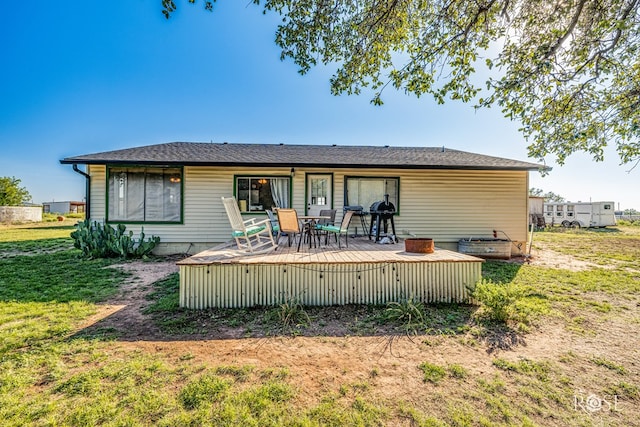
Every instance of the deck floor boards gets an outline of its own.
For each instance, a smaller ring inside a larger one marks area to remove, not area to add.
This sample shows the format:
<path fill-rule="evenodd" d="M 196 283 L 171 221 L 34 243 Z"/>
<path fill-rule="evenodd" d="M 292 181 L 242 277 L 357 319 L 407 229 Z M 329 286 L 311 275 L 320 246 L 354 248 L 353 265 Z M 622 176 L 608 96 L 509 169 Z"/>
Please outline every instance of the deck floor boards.
<path fill-rule="evenodd" d="M 297 239 L 289 248 L 286 236 L 281 236 L 277 250 L 256 254 L 251 254 L 237 250 L 234 240 L 204 251 L 178 262 L 178 265 L 204 265 L 233 263 L 246 264 L 262 264 L 323 263 L 341 264 L 397 262 L 483 262 L 482 259 L 452 251 L 436 248 L 435 252 L 431 254 L 408 253 L 404 251 L 404 241 L 393 244 L 381 244 L 372 242 L 366 237 L 349 238 L 349 244 L 348 248 L 343 245 L 340 249 L 334 240 L 329 239 L 329 244 L 325 246 L 323 238 L 319 247 L 310 248 L 308 242 L 303 242 L 298 253 L 297 248 Z"/>

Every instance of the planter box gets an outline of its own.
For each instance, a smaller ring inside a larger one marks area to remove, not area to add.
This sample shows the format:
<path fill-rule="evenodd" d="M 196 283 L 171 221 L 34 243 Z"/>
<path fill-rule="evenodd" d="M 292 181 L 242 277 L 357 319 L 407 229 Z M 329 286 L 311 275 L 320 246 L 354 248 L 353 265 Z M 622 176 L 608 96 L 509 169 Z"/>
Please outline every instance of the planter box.
<path fill-rule="evenodd" d="M 472 238 L 471 240 L 465 239 L 458 240 L 458 252 L 487 259 L 510 259 L 511 255 L 511 242 L 507 240 L 487 238 L 480 238 L 476 239 Z"/>
<path fill-rule="evenodd" d="M 406 238 L 405 241 L 405 251 L 411 253 L 434 253 L 434 243 L 433 239 L 429 238 Z"/>

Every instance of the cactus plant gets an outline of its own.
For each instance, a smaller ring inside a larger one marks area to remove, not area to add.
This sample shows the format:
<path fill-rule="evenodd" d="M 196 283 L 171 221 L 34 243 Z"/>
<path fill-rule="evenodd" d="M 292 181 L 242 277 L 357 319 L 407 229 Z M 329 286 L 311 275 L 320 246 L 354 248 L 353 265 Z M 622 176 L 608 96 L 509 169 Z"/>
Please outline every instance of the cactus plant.
<path fill-rule="evenodd" d="M 153 236 L 146 241 L 143 228 L 138 239 L 134 239 L 132 230 L 127 232 L 125 224 L 119 224 L 114 228 L 108 225 L 99 223 L 94 221 L 85 220 L 77 224 L 76 230 L 71 233 L 74 243 L 74 247 L 81 250 L 81 256 L 85 258 L 107 258 L 111 257 L 128 258 L 146 258 L 161 240 L 158 236 Z"/>

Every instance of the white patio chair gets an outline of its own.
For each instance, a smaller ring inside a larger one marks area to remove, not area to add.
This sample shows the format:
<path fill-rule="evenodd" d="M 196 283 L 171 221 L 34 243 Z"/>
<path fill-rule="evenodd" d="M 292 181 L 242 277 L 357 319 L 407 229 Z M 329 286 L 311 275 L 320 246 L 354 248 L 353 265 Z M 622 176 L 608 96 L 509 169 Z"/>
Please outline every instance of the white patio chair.
<path fill-rule="evenodd" d="M 241 214 L 235 197 L 222 197 L 222 201 L 232 228 L 232 235 L 235 239 L 239 250 L 246 250 L 252 253 L 259 251 L 264 252 L 277 249 L 277 244 L 274 240 L 269 218 L 257 222 L 255 218 L 244 220 Z"/>

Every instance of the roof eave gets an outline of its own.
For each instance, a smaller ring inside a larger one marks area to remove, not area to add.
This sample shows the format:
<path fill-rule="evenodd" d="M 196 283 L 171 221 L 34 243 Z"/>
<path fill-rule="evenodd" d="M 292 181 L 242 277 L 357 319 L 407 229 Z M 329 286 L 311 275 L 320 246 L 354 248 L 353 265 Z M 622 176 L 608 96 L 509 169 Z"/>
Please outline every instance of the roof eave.
<path fill-rule="evenodd" d="M 313 163 L 273 162 L 275 163 L 263 163 L 259 167 L 298 167 L 321 168 L 354 169 L 408 169 L 412 170 L 421 169 L 460 170 L 497 170 L 532 171 L 543 170 L 548 171 L 552 168 L 545 166 L 490 166 L 468 165 L 425 165 L 403 164 L 392 165 L 360 164 Z M 163 166 L 207 166 L 230 167 L 256 167 L 256 164 L 251 162 L 210 162 L 180 161 L 132 160 L 95 160 L 67 158 L 60 160 L 61 164 L 111 165 L 140 165 Z"/>

